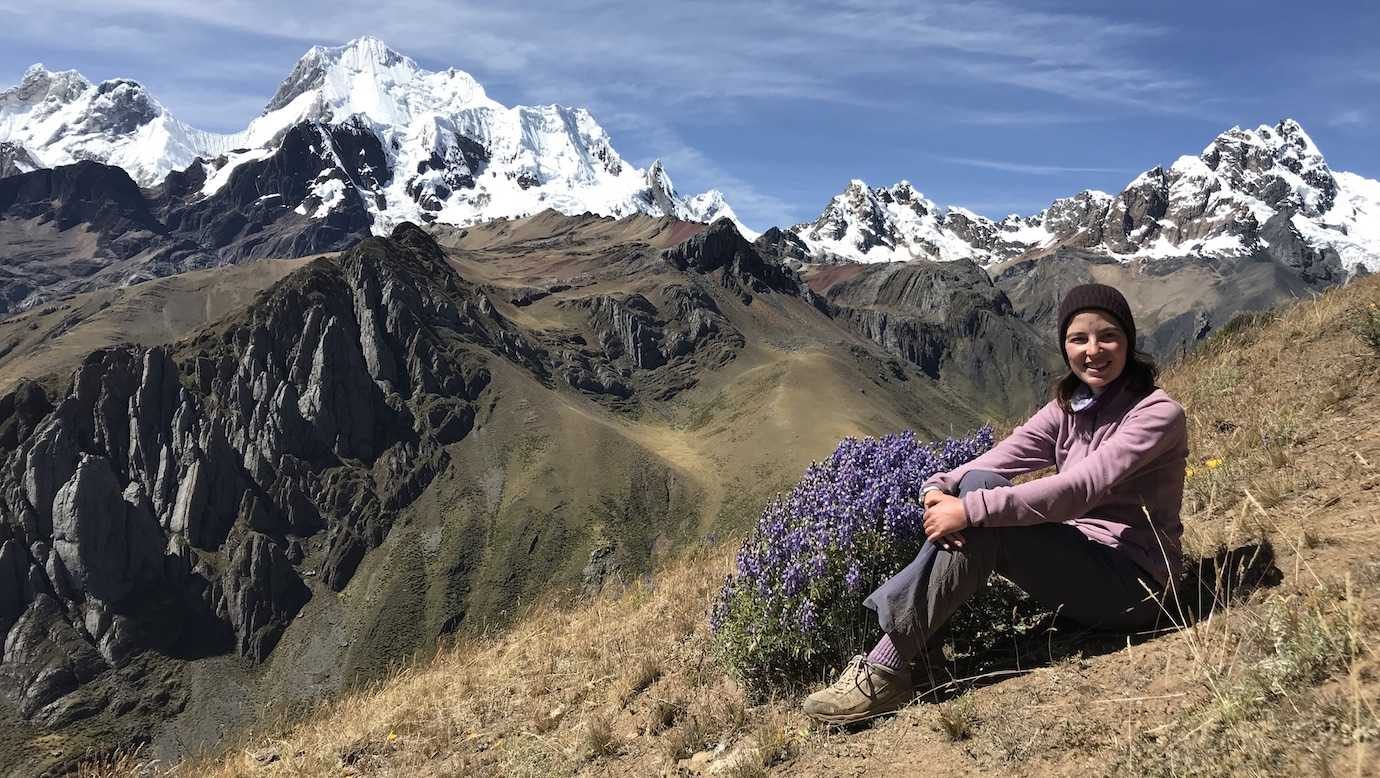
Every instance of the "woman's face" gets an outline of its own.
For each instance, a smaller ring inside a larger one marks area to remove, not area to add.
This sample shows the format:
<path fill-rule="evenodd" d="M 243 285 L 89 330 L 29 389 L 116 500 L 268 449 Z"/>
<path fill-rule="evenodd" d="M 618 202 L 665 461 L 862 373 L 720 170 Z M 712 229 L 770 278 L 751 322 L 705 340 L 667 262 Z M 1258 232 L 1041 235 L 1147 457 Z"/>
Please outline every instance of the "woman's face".
<path fill-rule="evenodd" d="M 1086 384 L 1096 394 L 1120 376 L 1126 365 L 1129 350 L 1127 337 L 1115 319 L 1105 312 L 1094 309 L 1078 312 L 1071 320 L 1065 335 L 1064 346 L 1070 367 L 1076 376 Z"/>

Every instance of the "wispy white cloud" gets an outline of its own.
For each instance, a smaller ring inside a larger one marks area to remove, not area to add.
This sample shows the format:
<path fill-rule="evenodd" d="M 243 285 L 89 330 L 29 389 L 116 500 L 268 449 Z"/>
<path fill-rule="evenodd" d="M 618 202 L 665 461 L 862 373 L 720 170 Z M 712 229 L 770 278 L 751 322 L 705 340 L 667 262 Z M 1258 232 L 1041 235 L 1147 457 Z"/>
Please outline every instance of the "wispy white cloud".
<path fill-rule="evenodd" d="M 1113 22 L 1095 15 L 1031 11 L 1016 3 L 860 2 L 818 4 L 799 0 L 773 0 L 748 8 L 723 0 L 691 4 L 620 3 L 580 0 L 555 5 L 517 1 L 501 5 L 431 0 L 383 4 L 368 0 L 186 3 L 179 0 L 69 0 L 59 9 L 37 4 L 24 10 L 28 35 L 61 32 L 73 43 L 94 48 L 157 47 L 177 52 L 189 24 L 235 33 L 301 43 L 340 42 L 363 33 L 377 34 L 401 50 L 437 63 L 477 69 L 519 81 L 528 89 L 579 80 L 586 89 L 671 105 L 718 99 L 800 99 L 843 104 L 876 100 L 865 87 L 932 83 L 960 75 L 969 79 L 1109 105 L 1137 102 L 1153 108 L 1167 91 L 1182 94 L 1192 81 L 1167 76 L 1163 63 L 1137 60 L 1133 48 L 1166 34 L 1160 27 Z M 192 61 L 208 58 L 202 50 L 185 52 Z M 73 30 L 73 16 L 95 21 Z M 233 58 L 233 51 L 216 51 L 217 58 Z"/>
<path fill-rule="evenodd" d="M 684 144 L 668 147 L 660 157 L 670 173 L 677 175 L 693 172 L 696 181 L 710 183 L 724 194 L 727 200 L 747 226 L 759 231 L 774 225 L 788 225 L 803 220 L 799 207 L 765 191 L 735 174 L 690 145 Z"/>
<path fill-rule="evenodd" d="M 1012 173 L 1034 175 L 1057 175 L 1071 173 L 1124 173 L 1135 172 L 1130 169 L 1119 168 L 1052 165 L 1033 164 L 1009 161 L 967 157 L 935 155 L 935 159 L 954 164 Z"/>
<path fill-rule="evenodd" d="M 609 111 L 603 119 L 609 128 L 637 135 L 642 145 L 654 149 L 680 192 L 685 194 L 711 188 L 719 189 L 747 226 L 760 230 L 769 226 L 795 223 L 804 218 L 799 207 L 765 191 L 741 177 L 706 153 L 687 142 L 672 128 L 658 118 L 643 114 Z"/>
<path fill-rule="evenodd" d="M 1371 124 L 1371 120 L 1369 114 L 1364 110 L 1352 108 L 1339 111 L 1332 116 L 1327 122 L 1330 126 L 1337 127 L 1354 127 L 1367 126 Z"/>
<path fill-rule="evenodd" d="M 1091 120 L 1086 112 L 1035 110 L 1007 110 L 996 107 L 979 107 L 975 108 L 951 106 L 946 106 L 932 109 L 928 112 L 931 122 L 994 127 L 1026 127 L 1080 123 L 1086 123 Z"/>
<path fill-rule="evenodd" d="M 586 105 L 606 124 L 609 111 L 660 117 L 696 117 L 700 126 L 751 114 L 759 128 L 786 103 L 795 122 L 815 110 L 866 122 L 966 124 L 997 129 L 1062 124 L 1114 115 L 1191 111 L 1207 101 L 1197 82 L 1150 51 L 1173 32 L 1161 26 L 1118 22 L 1097 13 L 1058 13 L 1033 9 L 1014 0 L 969 2 L 926 0 L 763 0 L 750 6 L 724 0 L 689 3 L 642 3 L 584 0 L 560 3 L 423 0 L 387 4 L 371 0 L 300 0 L 290 3 L 239 0 L 193 4 L 180 0 L 68 0 L 60 5 L 0 0 L 0 36 L 0 66 L 7 40 L 17 48 L 50 39 L 63 47 L 157 67 L 156 75 L 127 72 L 87 75 L 124 75 L 144 81 L 175 114 L 193 124 L 224 130 L 247 124 L 310 44 L 337 45 L 362 34 L 374 34 L 427 67 L 468 69 L 503 102 L 551 102 Z M 782 223 L 794 209 L 698 150 L 701 145 L 671 133 L 655 137 L 673 175 L 693 182 L 710 181 L 724 190 L 743 218 L 753 224 Z M 992 169 L 1036 175 L 1100 170 L 985 160 Z M 949 105 L 958 89 L 985 94 L 967 104 Z"/>

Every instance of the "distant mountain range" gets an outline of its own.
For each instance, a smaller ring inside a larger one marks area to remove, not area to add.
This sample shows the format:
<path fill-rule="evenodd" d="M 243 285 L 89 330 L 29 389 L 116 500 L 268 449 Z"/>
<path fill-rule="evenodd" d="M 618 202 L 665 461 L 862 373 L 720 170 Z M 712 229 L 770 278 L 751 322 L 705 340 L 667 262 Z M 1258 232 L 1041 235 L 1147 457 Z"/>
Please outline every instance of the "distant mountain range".
<path fill-rule="evenodd" d="M 528 215 L 549 208 L 571 215 L 586 211 L 617 217 L 637 213 L 707 222 L 722 216 L 737 218 L 717 190 L 682 198 L 659 161 L 644 171 L 629 164 L 615 151 L 606 132 L 586 109 L 553 105 L 506 107 L 490 98 L 475 79 L 460 70 L 428 71 L 373 37 L 360 37 L 341 47 L 314 47 L 303 56 L 258 116 L 243 131 L 227 135 L 201 131 L 177 119 L 139 83 L 122 78 L 93 85 L 76 71 L 53 72 L 34 64 L 16 87 L 0 92 L 0 174 L 91 161 L 122 167 L 141 187 L 154 188 L 176 171 L 198 179 L 197 194 L 208 198 L 229 184 L 239 168 L 274 155 L 294 128 L 308 124 L 326 127 L 348 125 L 374 137 L 363 146 L 377 147 L 376 159 L 363 147 L 344 157 L 325 135 L 312 149 L 319 159 L 304 199 L 292 203 L 281 191 L 266 189 L 258 195 L 300 215 L 319 219 L 357 197 L 363 204 L 375 233 L 385 234 L 402 221 L 467 225 L 495 218 Z"/>
<path fill-rule="evenodd" d="M 125 186 L 89 169 L 82 178 L 125 196 L 115 210 L 141 214 L 136 232 L 96 224 L 96 239 L 76 248 L 58 239 L 64 257 L 79 254 L 78 273 L 51 266 L 51 241 L 25 230 L 18 262 L 0 272 L 0 309 L 25 308 L 57 295 L 265 256 L 287 257 L 343 248 L 366 234 L 386 234 L 403 221 L 460 227 L 551 210 L 566 214 L 666 216 L 705 223 L 727 216 L 750 238 L 755 237 L 716 189 L 688 198 L 678 193 L 659 160 L 643 171 L 626 163 L 588 110 L 553 105 L 506 107 L 489 98 L 477 80 L 458 69 L 430 72 L 373 37 L 361 37 L 339 47 L 314 47 L 302 57 L 259 115 L 242 132 L 217 135 L 179 121 L 137 82 L 120 78 L 93 85 L 78 73 L 32 66 L 17 86 L 0 93 L 0 179 L 85 162 L 120 168 L 137 186 Z M 963 208 L 938 206 L 906 181 L 880 189 L 854 179 L 813 221 L 769 231 L 782 256 L 804 263 L 971 260 L 994 271 L 1003 263 L 1076 250 L 1122 261 L 1174 258 L 1268 258 L 1321 280 L 1380 270 L 1380 182 L 1332 169 L 1299 123 L 1286 119 L 1273 126 L 1224 131 L 1196 155 L 1141 173 L 1116 195 L 1089 189 L 1055 202 L 1035 215 L 991 219 Z M 49 221 L 44 215 L 72 174 L 56 174 L 0 190 L 0 216 Z M 87 220 L 68 203 L 59 233 Z"/>
<path fill-rule="evenodd" d="M 1262 253 L 1296 265 L 1301 254 L 1314 263 L 1327 263 L 1350 274 L 1380 270 L 1380 181 L 1330 169 L 1314 142 L 1296 121 L 1288 119 L 1248 131 L 1235 127 L 1219 135 L 1198 156 L 1182 156 L 1167 168 L 1157 167 L 1138 175 L 1117 196 L 1090 189 L 1057 201 L 1033 216 L 1008 216 L 998 222 L 962 208 L 937 206 L 905 181 L 888 188 L 872 188 L 856 179 L 834 198 L 815 221 L 788 228 L 799 258 L 870 262 L 971 259 L 984 265 L 1051 254 L 1061 249 L 1089 249 L 1119 260 L 1183 257 L 1244 257 Z"/>

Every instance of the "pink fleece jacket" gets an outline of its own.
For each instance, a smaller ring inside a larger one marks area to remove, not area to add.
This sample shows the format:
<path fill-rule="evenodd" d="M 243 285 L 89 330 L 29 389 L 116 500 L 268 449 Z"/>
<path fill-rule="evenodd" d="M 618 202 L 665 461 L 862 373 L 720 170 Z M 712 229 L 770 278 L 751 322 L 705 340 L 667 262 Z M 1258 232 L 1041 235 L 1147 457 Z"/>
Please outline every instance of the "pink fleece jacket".
<path fill-rule="evenodd" d="M 1118 380 L 1076 413 L 1068 413 L 1052 400 L 992 449 L 957 469 L 934 475 L 925 482 L 952 494 L 965 473 L 971 470 L 991 471 L 1008 478 L 1055 466 L 1054 474 L 1013 486 L 971 491 L 962 498 L 970 523 L 975 526 L 1007 526 L 1054 522 L 1071 523 L 1091 539 L 1123 551 L 1162 584 L 1180 571 L 1182 526 L 1180 520 L 1188 445 L 1184 409 L 1160 388 L 1137 398 Z"/>

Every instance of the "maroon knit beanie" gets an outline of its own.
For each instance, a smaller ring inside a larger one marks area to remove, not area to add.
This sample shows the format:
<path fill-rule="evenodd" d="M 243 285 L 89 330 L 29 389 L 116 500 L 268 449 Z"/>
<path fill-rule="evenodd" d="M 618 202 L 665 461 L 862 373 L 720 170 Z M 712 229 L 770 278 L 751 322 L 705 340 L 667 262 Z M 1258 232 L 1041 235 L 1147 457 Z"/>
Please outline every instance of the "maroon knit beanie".
<path fill-rule="evenodd" d="M 1058 309 L 1060 352 L 1068 364 L 1067 354 L 1064 348 L 1064 338 L 1071 319 L 1079 312 L 1086 309 L 1098 309 L 1111 315 L 1119 324 L 1127 336 L 1129 347 L 1133 353 L 1136 348 L 1136 333 L 1134 319 L 1129 305 L 1123 295 L 1116 289 L 1110 286 L 1095 283 L 1080 285 L 1072 288 L 1065 295 Z"/>

